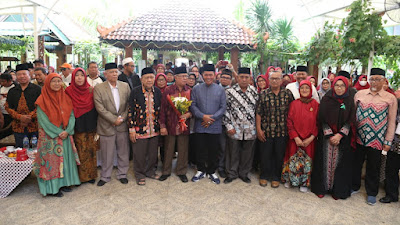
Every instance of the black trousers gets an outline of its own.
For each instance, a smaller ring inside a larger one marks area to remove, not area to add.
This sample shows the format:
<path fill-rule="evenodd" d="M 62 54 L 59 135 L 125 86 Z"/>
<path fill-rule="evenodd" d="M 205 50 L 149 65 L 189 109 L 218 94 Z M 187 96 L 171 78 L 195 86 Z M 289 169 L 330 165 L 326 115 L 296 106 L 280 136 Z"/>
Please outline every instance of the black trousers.
<path fill-rule="evenodd" d="M 366 160 L 366 168 L 365 185 L 366 191 L 368 196 L 375 196 L 378 194 L 379 186 L 379 181 L 381 161 L 381 151 L 370 147 L 366 147 L 361 145 L 357 145 L 357 147 L 354 159 L 353 175 L 352 190 L 359 190 L 361 183 L 361 172 L 364 161 Z"/>
<path fill-rule="evenodd" d="M 196 153 L 197 167 L 198 171 L 206 172 L 208 174 L 214 174 L 218 166 L 218 156 L 220 148 L 220 144 L 219 139 L 220 134 L 197 133 L 196 134 Z"/>
<path fill-rule="evenodd" d="M 400 154 L 398 154 L 392 151 L 388 151 L 385 174 L 386 175 L 385 184 L 385 188 L 386 196 L 388 196 L 393 200 L 398 200 L 399 190 L 399 180 L 400 160 Z"/>
<path fill-rule="evenodd" d="M 288 137 L 276 137 L 274 138 L 266 138 L 266 142 L 260 142 L 260 179 L 263 179 L 271 181 L 281 181 L 282 166 L 285 154 Z"/>

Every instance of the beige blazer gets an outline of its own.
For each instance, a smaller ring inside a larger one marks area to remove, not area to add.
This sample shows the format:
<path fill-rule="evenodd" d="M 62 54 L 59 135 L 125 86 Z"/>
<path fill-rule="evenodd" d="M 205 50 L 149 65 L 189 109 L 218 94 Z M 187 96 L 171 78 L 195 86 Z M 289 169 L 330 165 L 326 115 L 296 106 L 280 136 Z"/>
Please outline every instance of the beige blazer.
<path fill-rule="evenodd" d="M 128 103 L 130 95 L 130 89 L 128 84 L 117 80 L 117 85 L 120 98 L 120 103 L 119 110 L 117 113 L 114 101 L 109 82 L 107 81 L 99 84 L 94 87 L 94 101 L 96 109 L 98 113 L 97 132 L 99 135 L 108 136 L 116 135 L 116 131 L 121 132 L 128 132 L 127 122 L 128 108 L 129 104 Z M 115 121 L 117 120 L 118 116 L 122 116 L 124 122 L 118 126 L 114 126 Z"/>

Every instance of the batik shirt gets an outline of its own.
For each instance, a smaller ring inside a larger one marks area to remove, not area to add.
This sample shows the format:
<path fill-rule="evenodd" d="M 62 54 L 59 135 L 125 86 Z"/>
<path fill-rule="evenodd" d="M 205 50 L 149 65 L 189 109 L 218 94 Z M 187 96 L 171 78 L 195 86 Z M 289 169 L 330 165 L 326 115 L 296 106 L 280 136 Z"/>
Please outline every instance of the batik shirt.
<path fill-rule="evenodd" d="M 244 93 L 238 84 L 234 84 L 231 88 L 226 89 L 226 100 L 227 108 L 223 118 L 223 123 L 225 126 L 227 131 L 235 129 L 236 133 L 233 135 L 229 135 L 230 138 L 237 140 L 252 140 L 256 139 L 255 113 L 258 96 L 256 88 L 250 85 L 248 86 L 246 91 Z"/>

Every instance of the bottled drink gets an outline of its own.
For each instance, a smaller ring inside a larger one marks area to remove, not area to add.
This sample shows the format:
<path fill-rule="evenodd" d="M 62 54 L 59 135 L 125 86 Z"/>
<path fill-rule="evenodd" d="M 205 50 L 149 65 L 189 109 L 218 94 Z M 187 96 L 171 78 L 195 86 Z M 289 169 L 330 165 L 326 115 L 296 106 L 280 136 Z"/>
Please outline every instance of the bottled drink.
<path fill-rule="evenodd" d="M 36 135 L 33 135 L 31 141 L 31 146 L 33 150 L 36 150 L 37 148 L 38 139 L 37 139 Z"/>
<path fill-rule="evenodd" d="M 29 149 L 29 139 L 26 135 L 23 139 L 23 148 L 28 149 Z"/>

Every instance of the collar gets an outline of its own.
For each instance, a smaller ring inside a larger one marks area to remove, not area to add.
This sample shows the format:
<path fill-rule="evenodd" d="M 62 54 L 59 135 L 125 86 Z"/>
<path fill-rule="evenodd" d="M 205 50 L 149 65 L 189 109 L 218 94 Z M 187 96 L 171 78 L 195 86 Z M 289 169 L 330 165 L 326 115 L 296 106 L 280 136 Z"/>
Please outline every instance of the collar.
<path fill-rule="evenodd" d="M 144 95 L 147 91 L 143 85 L 142 86 L 142 91 Z M 154 86 L 152 86 L 151 91 L 152 92 L 154 93 Z"/>
<path fill-rule="evenodd" d="M 186 85 L 184 85 L 182 89 L 182 91 L 187 91 L 189 87 Z M 179 90 L 179 89 L 177 85 L 175 84 L 174 84 L 170 86 L 174 86 L 174 87 L 178 92 Z"/>
<path fill-rule="evenodd" d="M 268 88 L 266 89 L 265 90 L 267 94 L 269 93 L 273 93 L 272 89 L 271 88 Z M 285 88 L 280 87 L 279 93 L 285 90 Z"/>
<path fill-rule="evenodd" d="M 386 92 L 383 88 L 375 94 L 373 93 L 372 92 L 370 87 L 368 90 L 368 94 L 370 94 L 374 96 L 376 95 L 383 96 L 384 93 Z"/>
<path fill-rule="evenodd" d="M 118 82 L 116 82 L 116 86 L 114 87 L 112 86 L 110 82 L 108 82 L 109 85 L 111 89 L 118 89 Z"/>

